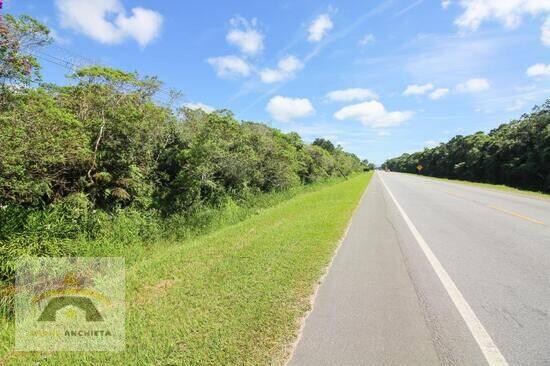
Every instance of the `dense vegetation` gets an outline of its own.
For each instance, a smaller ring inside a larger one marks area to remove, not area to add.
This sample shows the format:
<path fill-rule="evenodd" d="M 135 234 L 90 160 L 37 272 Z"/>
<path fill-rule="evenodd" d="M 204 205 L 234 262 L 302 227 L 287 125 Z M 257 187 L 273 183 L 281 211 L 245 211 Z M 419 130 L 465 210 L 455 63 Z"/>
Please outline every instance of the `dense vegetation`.
<path fill-rule="evenodd" d="M 126 350 L 122 352 L 18 352 L 12 350 L 15 339 L 15 324 L 0 317 L 0 365 L 35 365 L 46 366 L 85 365 L 284 365 L 290 350 L 289 346 L 298 336 L 298 320 L 310 307 L 311 295 L 329 261 L 373 173 L 369 172 L 335 183 L 304 186 L 307 191 L 234 225 L 187 241 L 185 245 L 174 245 L 167 247 L 153 246 L 147 257 L 126 266 Z"/>
<path fill-rule="evenodd" d="M 188 232 L 190 226 L 204 225 L 205 212 L 250 201 L 267 192 L 279 192 L 335 177 L 345 177 L 366 167 L 355 155 L 344 151 L 327 140 L 319 139 L 312 144 L 305 143 L 297 133 L 284 133 L 260 123 L 236 120 L 230 111 L 222 110 L 211 113 L 183 108 L 169 108 L 154 101 L 162 85 L 159 79 L 99 66 L 82 68 L 69 75 L 69 82 L 64 86 L 41 83 L 38 61 L 29 52 L 50 42 L 48 29 L 31 18 L 6 16 L 0 27 L 0 281 L 10 276 L 14 258 L 23 255 L 82 255 L 82 241 L 106 240 L 111 241 L 147 241 L 169 232 Z"/>
<path fill-rule="evenodd" d="M 457 136 L 447 142 L 433 148 L 428 148 L 421 152 L 410 154 L 405 154 L 387 161 L 383 164 L 383 168 L 388 168 L 393 171 L 416 173 L 418 164 L 422 166 L 421 174 L 437 177 L 506 185 L 519 188 L 546 192 L 550 192 L 550 99 L 544 105 L 535 107 L 531 113 L 523 115 L 520 119 L 502 125 L 486 134 L 481 132 L 466 136 Z"/>

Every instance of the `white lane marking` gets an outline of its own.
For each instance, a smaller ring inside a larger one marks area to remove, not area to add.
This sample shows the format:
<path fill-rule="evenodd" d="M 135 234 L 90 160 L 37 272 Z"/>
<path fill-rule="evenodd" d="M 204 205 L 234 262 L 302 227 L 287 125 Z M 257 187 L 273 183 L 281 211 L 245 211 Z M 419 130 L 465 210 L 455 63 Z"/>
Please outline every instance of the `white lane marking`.
<path fill-rule="evenodd" d="M 385 183 L 380 174 L 378 174 L 380 181 L 388 193 L 426 257 L 446 290 L 452 301 L 462 317 L 477 343 L 484 355 L 489 365 L 495 365 L 504 366 L 508 364 L 498 348 L 469 305 L 456 285 L 437 258 L 396 199 Z"/>

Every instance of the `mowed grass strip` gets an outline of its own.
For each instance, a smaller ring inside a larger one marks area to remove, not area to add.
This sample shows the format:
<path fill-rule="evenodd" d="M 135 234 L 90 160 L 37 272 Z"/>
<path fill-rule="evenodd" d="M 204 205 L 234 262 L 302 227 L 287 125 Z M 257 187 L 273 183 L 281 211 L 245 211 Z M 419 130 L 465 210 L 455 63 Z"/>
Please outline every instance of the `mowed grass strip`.
<path fill-rule="evenodd" d="M 196 239 L 186 244 L 160 251 L 147 260 L 135 264 L 127 270 L 127 302 L 126 351 L 121 353 L 26 353 L 10 352 L 4 355 L 5 364 L 76 365 L 250 365 L 283 364 L 288 356 L 289 346 L 297 336 L 299 318 L 309 309 L 309 300 L 315 285 L 327 266 L 372 175 L 368 173 L 360 175 L 341 183 L 295 197 L 240 223 Z"/>

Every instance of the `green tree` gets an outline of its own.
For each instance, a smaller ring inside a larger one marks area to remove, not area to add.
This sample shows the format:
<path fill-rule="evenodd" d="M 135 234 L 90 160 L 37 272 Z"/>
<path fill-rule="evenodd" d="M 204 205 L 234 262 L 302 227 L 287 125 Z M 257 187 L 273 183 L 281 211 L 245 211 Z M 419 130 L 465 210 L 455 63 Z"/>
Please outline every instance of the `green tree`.
<path fill-rule="evenodd" d="M 4 204 L 9 203 L 23 205 L 43 206 L 56 199 L 83 188 L 82 176 L 91 158 L 89 139 L 82 123 L 69 112 L 60 107 L 53 98 L 41 89 L 36 90 L 28 89 L 19 93 L 13 103 L 13 107 L 0 113 L 0 184 L 0 199 Z"/>
<path fill-rule="evenodd" d="M 423 164 L 423 174 L 434 176 L 509 185 L 521 188 L 546 191 L 550 191 L 550 100 L 543 105 L 535 107 L 531 113 L 523 115 L 519 120 L 515 120 L 504 124 L 486 134 L 481 132 L 466 136 L 456 136 L 446 143 L 414 154 L 405 154 L 387 161 L 382 165 L 392 170 L 413 173 L 417 164 Z"/>
<path fill-rule="evenodd" d="M 169 122 L 173 117 L 171 111 L 154 103 L 152 98 L 160 87 L 160 82 L 155 78 L 146 77 L 142 78 L 135 73 L 129 73 L 101 66 L 93 66 L 78 70 L 72 77 L 77 81 L 76 85 L 57 89 L 57 97 L 62 106 L 72 112 L 83 124 L 91 143 L 92 158 L 86 171 L 87 191 L 93 201 L 102 207 L 133 204 L 145 207 L 151 205 L 154 188 L 154 178 L 159 151 L 167 141 L 166 133 Z"/>
<path fill-rule="evenodd" d="M 48 28 L 34 19 L 28 16 L 15 17 L 9 14 L 4 16 L 4 22 L 0 21 L 0 61 L 0 97 L 6 98 L 7 89 L 19 88 L 40 80 L 40 66 L 37 60 L 32 54 L 33 51 L 50 43 L 51 39 Z"/>

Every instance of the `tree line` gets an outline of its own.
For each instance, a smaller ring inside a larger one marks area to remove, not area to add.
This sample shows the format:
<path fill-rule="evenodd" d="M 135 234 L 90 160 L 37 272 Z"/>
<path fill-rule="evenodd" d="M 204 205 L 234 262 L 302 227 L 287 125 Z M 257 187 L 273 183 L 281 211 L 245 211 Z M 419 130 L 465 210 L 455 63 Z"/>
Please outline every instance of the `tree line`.
<path fill-rule="evenodd" d="M 412 173 L 418 173 L 417 166 L 422 165 L 420 173 L 426 175 L 445 178 L 506 185 L 519 188 L 546 192 L 550 192 L 550 98 L 543 105 L 534 107 L 531 113 L 525 114 L 519 119 L 503 124 L 487 133 L 481 132 L 465 136 L 460 135 L 456 136 L 446 143 L 442 143 L 433 148 L 427 148 L 420 152 L 410 154 L 406 153 L 398 157 L 387 160 L 381 167 L 394 171 Z"/>
<path fill-rule="evenodd" d="M 262 193 L 280 191 L 321 181 L 333 177 L 345 177 L 365 169 L 366 165 L 356 156 L 322 138 L 306 144 L 297 133 L 286 133 L 261 123 L 237 120 L 229 110 L 220 110 L 210 113 L 200 110 L 167 107 L 154 101 L 163 83 L 156 78 L 96 65 L 82 68 L 69 75 L 68 85 L 56 85 L 42 82 L 39 61 L 28 51 L 51 43 L 48 27 L 27 16 L 17 17 L 6 15 L 0 25 L 0 177 L 0 241 L 9 241 L 13 233 L 24 231 L 36 212 L 47 212 L 63 206 L 62 220 L 76 222 L 98 211 L 112 214 L 120 210 L 129 209 L 165 217 L 175 214 L 195 212 L 205 207 L 216 207 L 230 200 L 245 200 Z"/>

